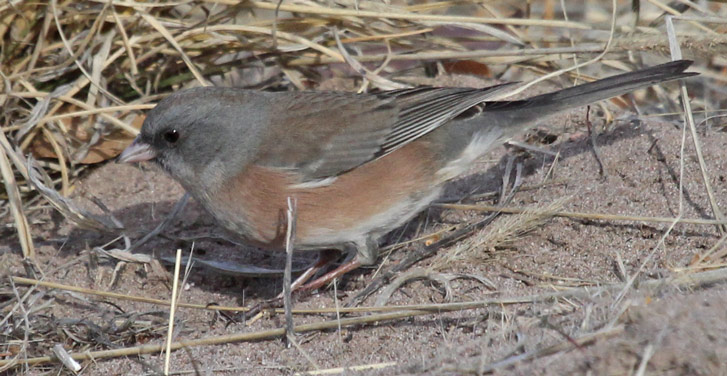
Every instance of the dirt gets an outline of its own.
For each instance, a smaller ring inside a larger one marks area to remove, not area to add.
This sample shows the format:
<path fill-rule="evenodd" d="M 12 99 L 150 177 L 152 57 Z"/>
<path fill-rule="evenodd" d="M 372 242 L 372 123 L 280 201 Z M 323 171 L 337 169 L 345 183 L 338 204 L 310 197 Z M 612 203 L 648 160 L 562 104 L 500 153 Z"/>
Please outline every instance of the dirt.
<path fill-rule="evenodd" d="M 437 267 L 439 272 L 484 276 L 494 284 L 494 290 L 470 279 L 454 280 L 452 302 L 544 294 L 569 288 L 622 284 L 642 268 L 624 298 L 616 299 L 620 289 L 576 297 L 442 313 L 299 335 L 299 349 L 279 339 L 194 347 L 172 353 L 172 370 L 222 374 L 266 375 L 393 362 L 393 366 L 359 372 L 363 374 L 472 374 L 505 360 L 509 365 L 495 368 L 496 374 L 631 374 L 643 367 L 648 374 L 727 374 L 727 318 L 723 308 L 727 302 L 727 290 L 723 284 L 679 288 L 667 282 L 658 287 L 642 287 L 645 282 L 696 272 L 683 270 L 718 242 L 720 235 L 715 225 L 678 224 L 669 232 L 670 223 L 555 218 L 495 248 L 486 245 L 473 249 L 459 249 L 465 242 L 439 250 L 438 255 L 415 265 L 414 269 Z M 713 218 L 692 141 L 687 135 L 683 159 L 680 152 L 682 137 L 679 118 L 639 117 L 610 105 L 617 120 L 603 129 L 598 111 L 592 109 L 596 146 L 605 171 L 601 174 L 584 120 L 585 108 L 549 120 L 548 138 L 533 132 L 527 141 L 559 154 L 557 160 L 545 153 L 500 147 L 474 165 L 470 173 L 451 183 L 443 197 L 469 203 L 493 203 L 493 198 L 472 199 L 479 194 L 498 191 L 508 158 L 515 156 L 523 168 L 523 188 L 514 197 L 511 207 L 539 207 L 564 199 L 562 211 L 658 217 Z M 111 236 L 77 228 L 45 205 L 29 213 L 45 280 L 69 285 L 160 299 L 170 297 L 169 270 L 141 263 L 122 263 L 115 258 L 92 257 L 92 250 L 113 240 Z M 164 342 L 168 311 L 149 304 L 41 289 L 53 303 L 43 309 L 35 325 L 56 325 L 45 337 L 62 343 L 72 352 Z M 138 239 L 164 219 L 184 190 L 153 166 L 134 166 L 106 163 L 93 169 L 82 178 L 72 196 L 75 201 L 90 209 L 89 197 L 100 199 L 125 226 L 131 239 Z M 271 255 L 232 244 L 215 236 L 224 234 L 193 200 L 168 230 L 140 248 L 138 253 L 170 257 L 178 247 L 188 253 L 193 243 L 195 254 L 206 259 L 278 267 L 284 262 L 280 254 Z M 282 278 L 242 278 L 193 267 L 182 293 L 181 302 L 250 306 L 275 296 L 282 290 Z M 278 328 L 285 322 L 282 315 L 266 316 L 250 325 L 229 320 L 213 311 L 181 308 L 176 315 L 175 341 Z M 342 306 L 377 275 L 405 257 L 420 241 L 386 254 L 376 267 L 351 272 L 336 286 L 299 299 L 295 308 Z M 154 327 L 109 345 L 101 339 L 76 341 L 68 333 L 90 333 L 62 320 L 81 318 L 102 327 L 112 320 L 135 312 Z M 710 182 L 719 207 L 724 210 L 727 187 L 723 151 L 727 149 L 727 135 L 718 128 L 698 130 Z M 387 238 L 388 244 L 483 218 L 486 213 L 433 208 Z M 163 369 L 163 355 L 149 355 L 83 362 L 83 374 L 126 375 Z M 395 292 L 389 304 L 425 304 L 445 301 L 439 286 L 428 281 L 415 281 Z M 4 227 L 0 247 L 5 266 L 12 275 L 25 275 L 15 234 Z M 31 344 L 28 357 L 50 355 L 51 342 Z M 16 370 L 33 374 L 65 372 L 57 364 Z M 335 315 L 295 316 L 295 325 L 334 319 Z M 511 215 L 503 215 L 484 230 L 500 229 Z M 463 253 L 443 266 L 439 263 L 455 250 Z M 306 265 L 314 256 L 300 255 L 295 264 Z M 575 346 L 579 339 L 595 333 L 594 340 Z M 548 355 L 537 351 L 563 345 Z M 683 184 L 683 201 L 679 195 L 680 180 Z M 376 295 L 363 304 L 372 305 Z M 105 248 L 122 247 L 118 242 Z M 710 265 L 720 267 L 720 259 Z"/>

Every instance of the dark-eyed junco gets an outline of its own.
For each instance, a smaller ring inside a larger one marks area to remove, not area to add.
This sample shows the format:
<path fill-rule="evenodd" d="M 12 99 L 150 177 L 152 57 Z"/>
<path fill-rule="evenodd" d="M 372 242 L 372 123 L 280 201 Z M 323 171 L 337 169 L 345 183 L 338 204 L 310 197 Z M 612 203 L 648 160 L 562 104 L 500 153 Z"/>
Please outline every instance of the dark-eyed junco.
<path fill-rule="evenodd" d="M 471 162 L 502 142 L 556 112 L 616 96 L 647 86 L 696 74 L 683 72 L 692 62 L 681 60 L 521 100 L 511 101 L 488 101 L 510 86 L 506 84 L 482 89 L 425 87 L 364 94 L 337 92 L 264 92 L 222 87 L 202 87 L 177 92 L 164 99 L 149 113 L 137 138 L 117 159 L 122 162 L 153 160 L 172 176 L 226 228 L 252 244 L 269 249 L 283 249 L 286 226 L 287 197 L 297 201 L 295 250 L 335 249 L 356 252 L 355 259 L 329 274 L 327 278 L 377 261 L 378 238 L 415 216 L 438 197 L 445 182 L 466 170 Z M 327 281 L 325 276 L 307 286 L 314 289 Z"/>

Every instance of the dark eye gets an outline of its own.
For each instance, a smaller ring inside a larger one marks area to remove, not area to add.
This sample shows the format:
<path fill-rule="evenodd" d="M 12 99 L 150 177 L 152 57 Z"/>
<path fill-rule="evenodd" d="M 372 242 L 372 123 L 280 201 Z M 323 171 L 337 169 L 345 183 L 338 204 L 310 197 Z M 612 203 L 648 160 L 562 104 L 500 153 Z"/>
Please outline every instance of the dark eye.
<path fill-rule="evenodd" d="M 179 133 L 176 129 L 172 129 L 164 132 L 163 135 L 164 140 L 172 144 L 177 142 L 179 138 Z"/>

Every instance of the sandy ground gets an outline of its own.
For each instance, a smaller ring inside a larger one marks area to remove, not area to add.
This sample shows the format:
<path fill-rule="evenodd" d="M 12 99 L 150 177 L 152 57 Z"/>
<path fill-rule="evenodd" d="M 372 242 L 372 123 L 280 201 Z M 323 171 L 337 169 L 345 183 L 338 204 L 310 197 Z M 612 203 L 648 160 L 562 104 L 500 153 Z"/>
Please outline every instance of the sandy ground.
<path fill-rule="evenodd" d="M 700 375 L 727 374 L 727 290 L 723 284 L 679 284 L 665 278 L 692 274 L 699 270 L 683 271 L 720 239 L 716 226 L 678 224 L 665 237 L 670 223 L 554 218 L 496 247 L 486 244 L 472 248 L 466 245 L 489 232 L 504 228 L 518 215 L 503 215 L 480 233 L 417 264 L 412 269 L 436 268 L 440 273 L 458 273 L 487 277 L 494 285 L 494 290 L 469 279 L 454 280 L 452 302 L 546 294 L 572 287 L 593 289 L 577 296 L 430 315 L 298 335 L 299 348 L 289 347 L 280 339 L 197 347 L 172 353 L 172 370 L 205 373 L 265 375 L 392 362 L 394 366 L 361 374 L 474 374 L 493 370 L 498 374 L 633 374 L 642 367 L 647 374 Z M 493 204 L 493 198 L 482 194 L 499 190 L 507 159 L 513 155 L 523 167 L 523 186 L 509 207 L 544 207 L 560 200 L 564 211 L 647 216 L 674 217 L 681 213 L 684 218 L 713 218 L 691 140 L 688 136 L 683 160 L 680 156 L 682 132 L 675 119 L 635 117 L 612 106 L 617 120 L 597 137 L 598 150 L 606 171 L 602 175 L 585 131 L 584 108 L 548 121 L 559 126 L 549 132 L 559 137 L 530 137 L 527 141 L 560 154 L 558 158 L 537 152 L 498 148 L 476 164 L 469 173 L 449 186 L 444 197 L 464 199 L 460 202 Z M 62 341 L 73 352 L 164 342 L 168 311 L 148 304 L 40 289 L 46 293 L 30 307 L 52 300 L 31 321 L 50 341 L 32 343 L 28 356 L 47 356 L 54 341 Z M 40 260 L 48 281 L 119 293 L 163 299 L 169 298 L 168 269 L 92 256 L 90 250 L 114 238 L 77 228 L 47 207 L 32 212 Z M 128 227 L 131 238 L 136 240 L 162 221 L 184 191 L 154 167 L 108 164 L 93 169 L 83 178 L 72 198 L 88 206 L 88 197 L 97 197 Z M 241 248 L 207 236 L 221 233 L 211 218 L 192 201 L 168 231 L 137 250 L 142 253 L 169 257 L 178 246 L 188 252 L 194 240 L 195 254 L 206 259 L 281 266 L 283 258 Z M 281 292 L 282 278 L 236 278 L 200 268 L 192 269 L 180 301 L 250 306 Z M 186 340 L 281 327 L 283 315 L 267 316 L 251 324 L 230 321 L 213 311 L 180 309 L 176 316 L 175 340 Z M 454 225 L 477 221 L 487 214 L 434 207 L 388 238 L 387 242 L 410 239 Z M 721 129 L 700 129 L 700 138 L 714 195 L 723 211 L 727 189 L 723 151 L 727 149 L 727 135 Z M 367 268 L 349 274 L 336 286 L 299 299 L 295 308 L 341 306 L 374 278 L 377 269 Z M 163 356 L 153 355 L 83 362 L 83 374 L 123 375 L 149 373 L 162 368 Z M 439 286 L 426 280 L 409 283 L 395 293 L 388 304 L 425 304 L 445 301 Z M 4 272 L 24 276 L 13 232 L 4 226 L 0 243 Z M 93 334 L 92 325 L 105 328 L 116 319 L 130 316 L 150 324 L 154 330 L 121 330 L 107 338 Z M 421 241 L 386 254 L 378 265 L 384 271 L 405 257 Z M 618 300 L 622 288 L 598 289 L 605 284 L 622 284 L 643 266 L 632 287 Z M 334 319 L 329 315 L 295 316 L 296 325 Z M 31 374 L 58 373 L 59 365 L 17 370 Z M 683 202 L 679 199 L 680 161 L 684 161 Z M 302 266 L 312 258 L 303 254 L 295 263 Z M 593 110 L 596 126 L 602 118 Z M 376 295 L 363 304 L 373 305 Z M 720 259 L 710 263 L 719 268 Z M 83 323 L 69 321 L 83 317 Z"/>

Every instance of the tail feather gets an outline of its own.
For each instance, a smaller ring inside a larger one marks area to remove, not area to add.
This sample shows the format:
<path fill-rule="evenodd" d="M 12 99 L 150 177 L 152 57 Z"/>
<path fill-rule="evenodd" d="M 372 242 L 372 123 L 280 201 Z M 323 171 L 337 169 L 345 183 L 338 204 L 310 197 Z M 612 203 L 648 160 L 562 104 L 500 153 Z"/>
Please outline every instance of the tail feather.
<path fill-rule="evenodd" d="M 697 75 L 699 73 L 684 72 L 693 62 L 688 60 L 679 60 L 644 69 L 614 76 L 588 83 L 533 97 L 525 100 L 504 102 L 487 102 L 484 110 L 502 122 L 503 126 L 513 126 L 519 129 L 526 123 L 568 109 L 582 106 L 602 100 L 621 95 L 642 88 L 664 82 Z"/>

